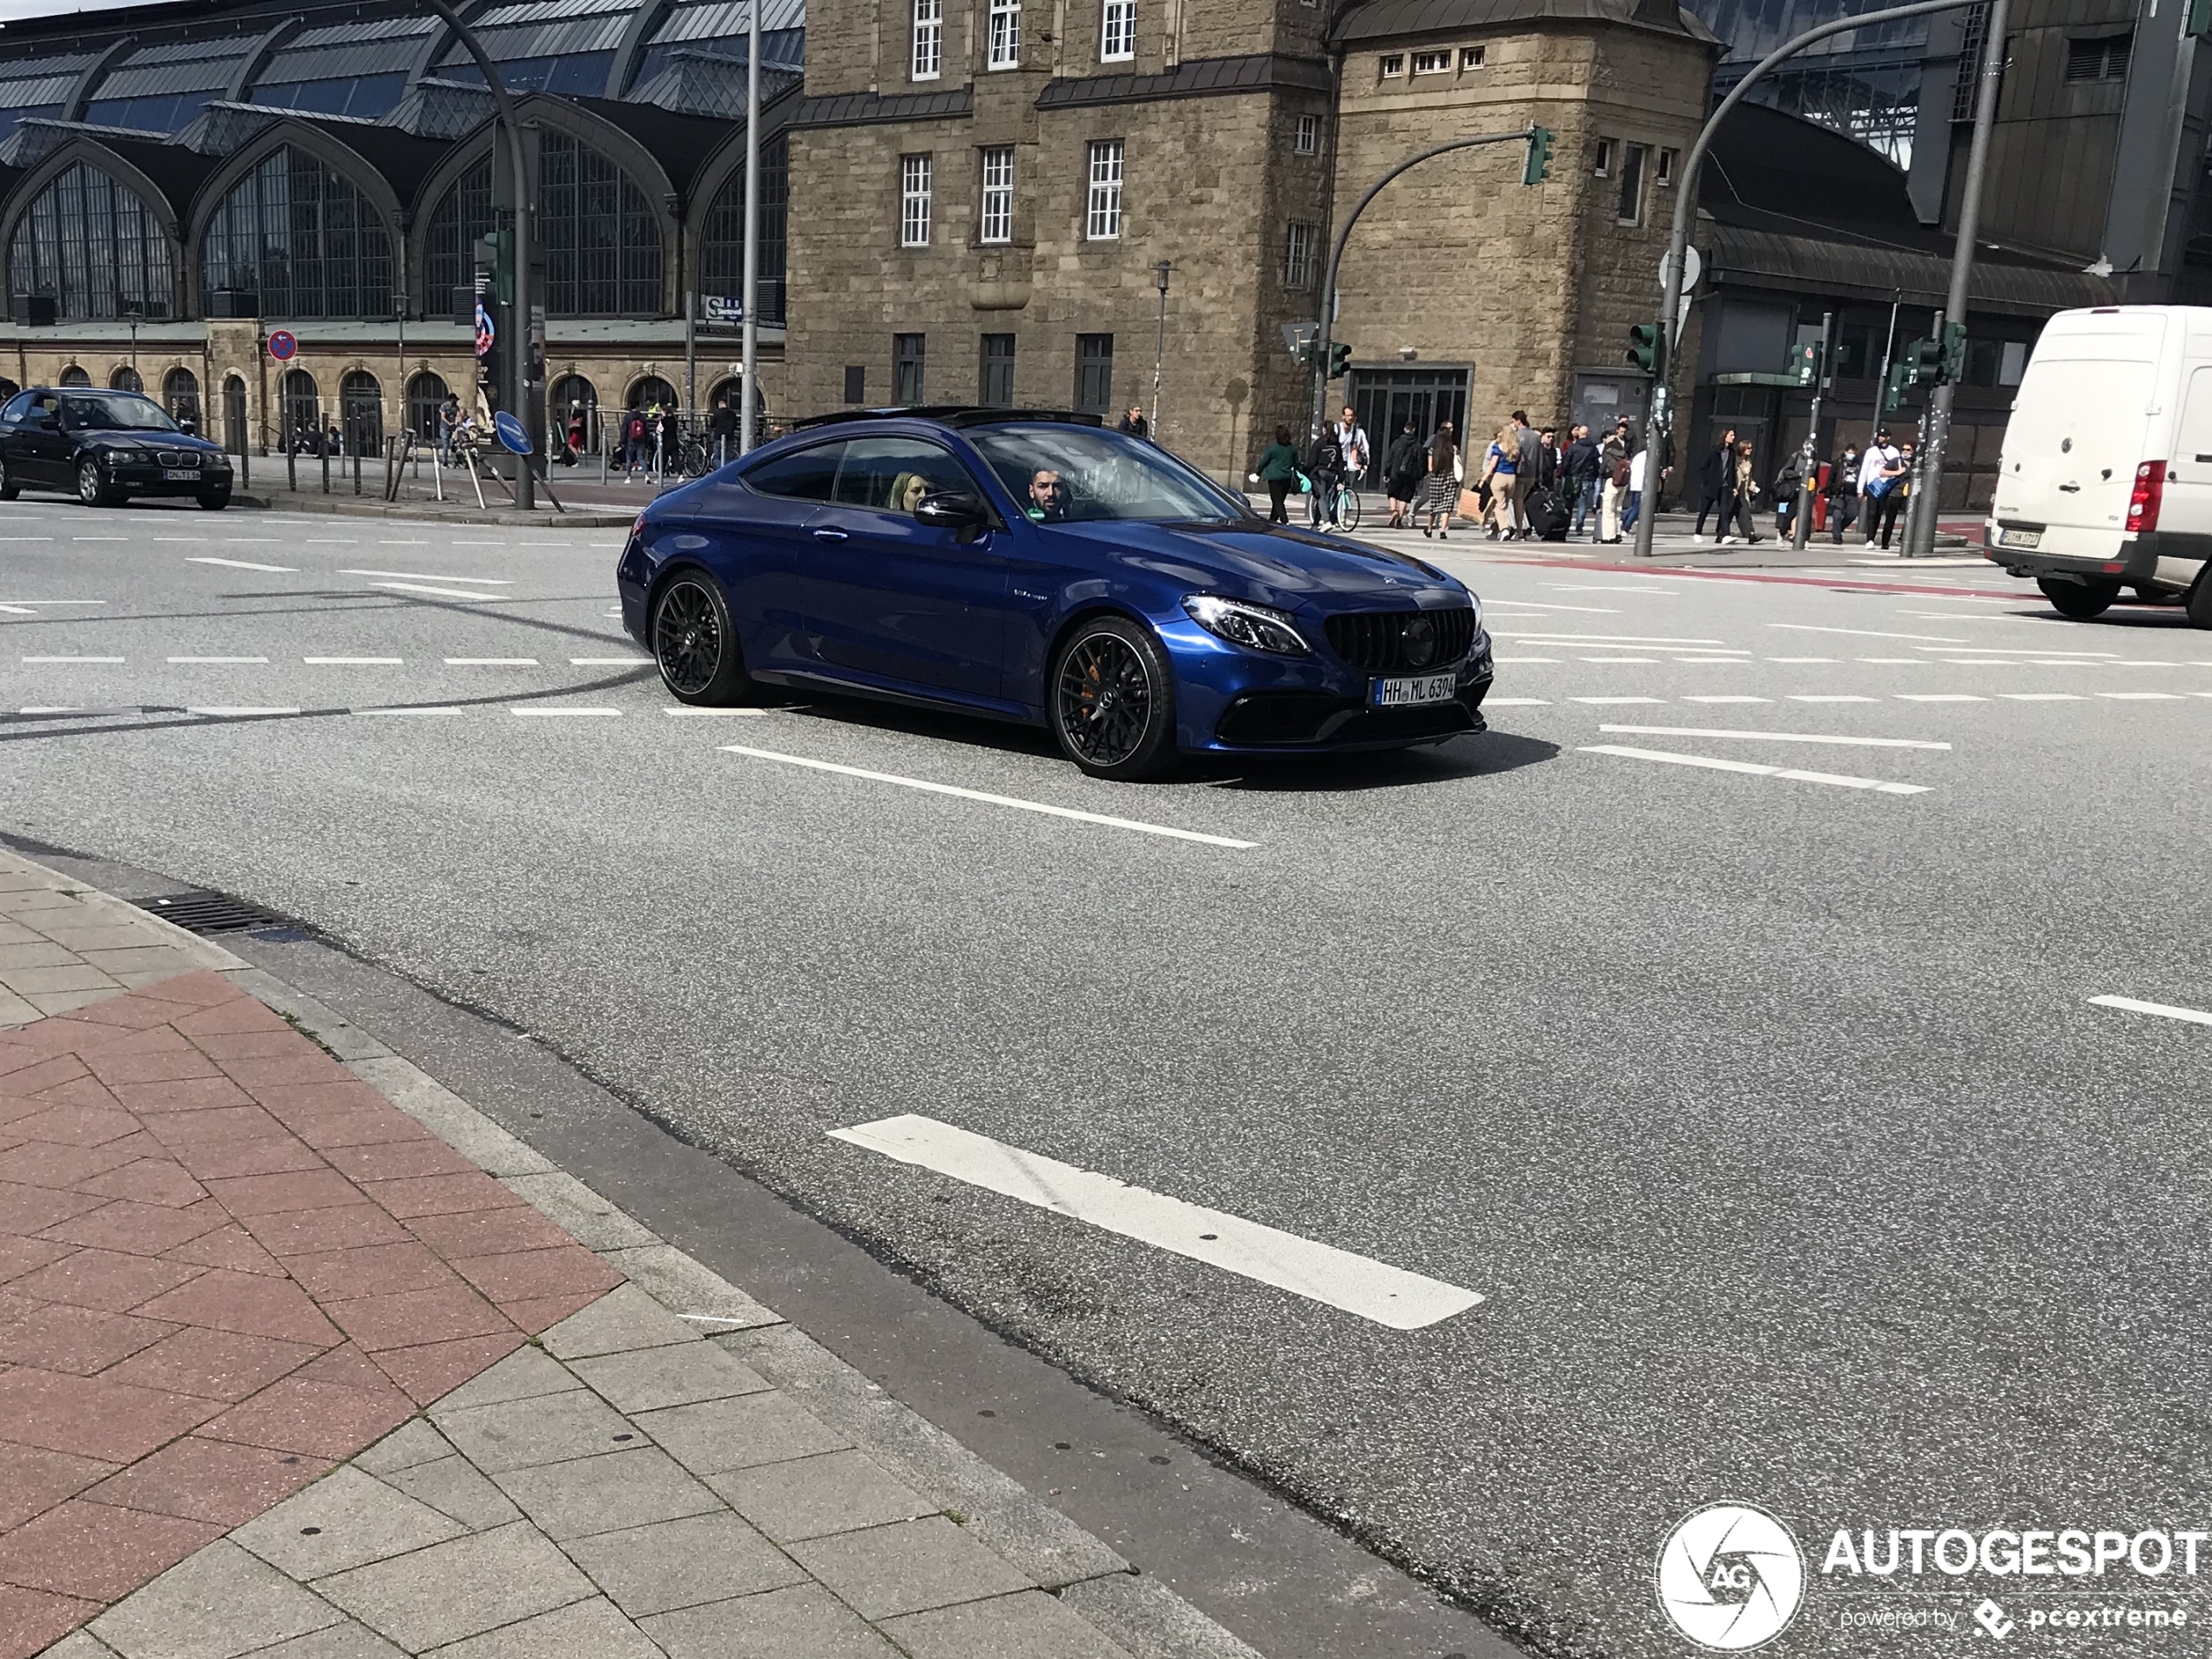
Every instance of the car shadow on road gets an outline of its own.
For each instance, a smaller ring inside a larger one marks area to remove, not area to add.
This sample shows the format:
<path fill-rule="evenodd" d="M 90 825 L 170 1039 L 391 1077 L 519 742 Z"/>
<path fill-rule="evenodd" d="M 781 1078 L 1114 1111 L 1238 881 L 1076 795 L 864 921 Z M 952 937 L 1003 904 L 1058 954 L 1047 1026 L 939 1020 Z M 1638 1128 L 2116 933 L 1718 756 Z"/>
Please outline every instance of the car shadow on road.
<path fill-rule="evenodd" d="M 1536 738 L 1494 731 L 1457 738 L 1437 746 L 1356 753 L 1250 758 L 1204 758 L 1192 764 L 1219 789 L 1271 792 L 1339 792 L 1415 787 L 1514 771 L 1550 760 L 1561 754 L 1561 745 Z"/>

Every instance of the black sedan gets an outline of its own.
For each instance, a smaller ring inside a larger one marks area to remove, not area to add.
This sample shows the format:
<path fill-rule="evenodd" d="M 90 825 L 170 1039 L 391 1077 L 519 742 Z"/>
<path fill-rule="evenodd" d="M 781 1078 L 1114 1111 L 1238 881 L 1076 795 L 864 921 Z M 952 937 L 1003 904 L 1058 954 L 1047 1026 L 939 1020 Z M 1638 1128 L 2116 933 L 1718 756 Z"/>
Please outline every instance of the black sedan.
<path fill-rule="evenodd" d="M 64 490 L 91 506 L 116 506 L 132 496 L 194 497 L 208 509 L 220 509 L 230 502 L 233 474 L 228 458 L 216 444 L 184 428 L 153 401 L 135 392 L 69 388 L 33 388 L 14 396 L 0 411 L 0 500 L 14 500 L 24 489 Z"/>

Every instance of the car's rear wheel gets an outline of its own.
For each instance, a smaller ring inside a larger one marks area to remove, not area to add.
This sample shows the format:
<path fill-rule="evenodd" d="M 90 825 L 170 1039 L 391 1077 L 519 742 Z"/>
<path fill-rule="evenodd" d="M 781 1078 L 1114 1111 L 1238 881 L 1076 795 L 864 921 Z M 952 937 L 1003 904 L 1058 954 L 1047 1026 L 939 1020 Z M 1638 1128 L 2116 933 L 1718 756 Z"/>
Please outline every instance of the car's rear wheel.
<path fill-rule="evenodd" d="M 2208 563 L 2188 591 L 2185 602 L 2187 617 L 2193 624 L 2202 629 L 2212 629 L 2212 563 Z"/>
<path fill-rule="evenodd" d="M 1123 619 L 1108 616 L 1081 625 L 1061 651 L 1051 675 L 1050 717 L 1055 737 L 1069 759 L 1091 776 L 1118 780 L 1144 780 L 1163 776 L 1175 764 L 1175 717 L 1172 673 L 1163 650 L 1147 630 Z"/>
<path fill-rule="evenodd" d="M 728 608 L 718 584 L 702 571 L 685 569 L 667 581 L 655 598 L 651 634 L 655 657 L 669 691 L 688 705 L 717 706 L 735 703 L 752 690 L 752 682 L 745 671 Z"/>
<path fill-rule="evenodd" d="M 84 504 L 93 507 L 111 507 L 120 503 L 123 496 L 103 478 L 97 459 L 88 456 L 79 462 L 76 475 L 78 496 Z"/>
<path fill-rule="evenodd" d="M 0 501 L 13 501 L 19 498 L 21 488 L 8 472 L 4 461 L 0 461 Z"/>
<path fill-rule="evenodd" d="M 2079 583 L 2059 578 L 2039 578 L 2038 585 L 2053 607 L 2069 618 L 2087 620 L 2101 615 L 2118 599 L 2121 585 L 2115 582 Z"/>

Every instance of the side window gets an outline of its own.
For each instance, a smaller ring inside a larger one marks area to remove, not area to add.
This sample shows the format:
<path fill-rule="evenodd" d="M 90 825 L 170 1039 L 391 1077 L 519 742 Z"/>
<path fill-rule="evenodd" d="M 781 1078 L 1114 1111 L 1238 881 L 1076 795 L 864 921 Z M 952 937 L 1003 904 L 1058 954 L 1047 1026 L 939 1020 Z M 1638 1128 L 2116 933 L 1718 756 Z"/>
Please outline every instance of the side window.
<path fill-rule="evenodd" d="M 974 492 L 977 488 L 964 467 L 946 449 L 925 440 L 902 436 L 876 436 L 850 439 L 843 446 L 833 498 L 839 503 L 875 510 L 910 514 L 921 496 L 948 490 Z"/>
<path fill-rule="evenodd" d="M 750 489 L 764 495 L 799 500 L 823 502 L 831 501 L 838 475 L 840 456 L 848 446 L 845 442 L 834 442 L 806 447 L 754 467 L 743 475 L 742 482 Z"/>
<path fill-rule="evenodd" d="M 30 410 L 35 399 L 32 394 L 24 393 L 9 401 L 3 408 L 0 408 L 0 422 L 13 424 L 20 421 Z"/>
<path fill-rule="evenodd" d="M 2191 466 L 2212 464 L 2212 367 L 2195 368 L 2188 381 L 2174 462 Z M 2202 475 L 2192 471 L 2189 475 L 2193 482 Z"/>

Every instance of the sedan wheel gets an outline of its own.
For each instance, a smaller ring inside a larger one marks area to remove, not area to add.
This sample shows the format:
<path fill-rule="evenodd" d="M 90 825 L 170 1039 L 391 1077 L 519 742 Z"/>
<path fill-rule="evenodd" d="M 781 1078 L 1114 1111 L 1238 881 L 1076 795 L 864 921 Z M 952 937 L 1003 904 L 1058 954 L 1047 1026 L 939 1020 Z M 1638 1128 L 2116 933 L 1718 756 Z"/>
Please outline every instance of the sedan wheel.
<path fill-rule="evenodd" d="M 670 692 L 685 704 L 712 706 L 734 703 L 752 689 L 725 604 L 717 584 L 702 572 L 687 570 L 669 581 L 656 598 L 651 632 L 656 660 Z"/>
<path fill-rule="evenodd" d="M 2071 619 L 2087 620 L 2101 614 L 2118 599 L 2121 586 L 2116 582 L 2075 582 L 2057 578 L 2041 578 L 2037 584 L 2055 610 Z"/>
<path fill-rule="evenodd" d="M 14 501 L 19 497 L 21 488 L 8 473 L 4 461 L 0 461 L 0 501 Z"/>
<path fill-rule="evenodd" d="M 1146 779 L 1163 775 L 1174 759 L 1174 717 L 1171 673 L 1162 651 L 1147 631 L 1118 617 L 1108 617 L 1085 626 L 1061 652 L 1053 677 L 1052 726 L 1063 752 L 1088 774 L 1117 780 Z"/>
<path fill-rule="evenodd" d="M 77 472 L 77 492 L 83 504 L 92 507 L 108 507 L 117 504 L 119 496 L 102 478 L 98 462 L 91 457 L 80 461 Z"/>

